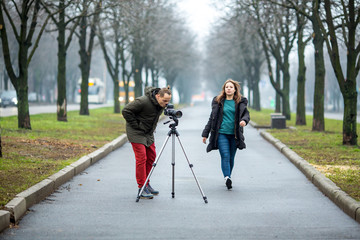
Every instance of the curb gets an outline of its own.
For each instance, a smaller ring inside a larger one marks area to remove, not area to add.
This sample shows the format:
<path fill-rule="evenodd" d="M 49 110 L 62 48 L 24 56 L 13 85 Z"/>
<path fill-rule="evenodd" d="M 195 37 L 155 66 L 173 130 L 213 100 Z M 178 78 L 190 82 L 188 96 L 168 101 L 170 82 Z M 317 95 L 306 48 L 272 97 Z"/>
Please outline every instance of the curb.
<path fill-rule="evenodd" d="M 0 210 L 0 232 L 7 228 L 9 226 L 10 222 L 10 213 L 8 211 Z"/>
<path fill-rule="evenodd" d="M 113 151 L 125 144 L 127 141 L 127 134 L 123 134 L 111 142 L 106 144 L 97 150 L 87 155 L 80 158 L 80 159 L 47 178 L 15 196 L 15 198 L 5 205 L 5 210 L 0 210 L 0 232 L 9 227 L 10 223 L 17 223 L 25 214 L 30 207 L 39 202 L 51 194 L 60 186 L 68 181 L 73 177 L 81 172 Z"/>
<path fill-rule="evenodd" d="M 317 170 L 310 164 L 305 160 L 298 155 L 278 139 L 274 138 L 269 132 L 261 131 L 260 134 L 263 138 L 272 144 L 292 162 L 312 183 L 325 195 L 331 200 L 341 209 L 348 215 L 360 224 L 360 203 L 351 197 L 343 191 L 333 182 Z"/>

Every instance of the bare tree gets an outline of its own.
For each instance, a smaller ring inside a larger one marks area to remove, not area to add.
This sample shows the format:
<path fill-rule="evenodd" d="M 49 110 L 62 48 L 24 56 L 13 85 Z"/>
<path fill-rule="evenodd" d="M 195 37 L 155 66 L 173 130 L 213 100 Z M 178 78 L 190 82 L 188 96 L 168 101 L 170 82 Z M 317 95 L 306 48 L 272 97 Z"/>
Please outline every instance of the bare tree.
<path fill-rule="evenodd" d="M 265 60 L 264 51 L 262 47 L 261 40 L 258 34 L 256 27 L 247 27 L 251 25 L 253 26 L 256 25 L 256 21 L 253 17 L 249 15 L 243 10 L 238 8 L 235 18 L 234 24 L 231 18 L 228 23 L 235 28 L 236 38 L 231 40 L 233 43 L 235 51 L 228 52 L 236 55 L 233 58 L 236 63 L 235 69 L 240 69 L 243 76 L 247 83 L 248 88 L 253 94 L 248 94 L 249 105 L 256 110 L 259 111 L 261 110 L 260 101 L 260 95 L 259 86 L 261 70 L 263 64 Z"/>
<path fill-rule="evenodd" d="M 282 112 L 288 120 L 291 118 L 290 111 L 289 97 L 290 89 L 289 57 L 293 44 L 297 34 L 295 27 L 296 27 L 294 15 L 288 10 L 282 11 L 284 10 L 275 5 L 257 0 L 251 0 L 249 7 L 253 8 L 254 13 L 258 21 L 259 29 L 259 34 L 261 38 L 268 66 L 270 79 L 271 83 L 276 91 L 282 98 Z M 273 80 L 272 65 L 270 57 L 271 53 L 276 61 L 277 66 L 282 73 L 282 86 Z"/>
<path fill-rule="evenodd" d="M 44 7 L 49 14 L 52 12 L 59 12 L 55 15 L 52 15 L 51 19 L 56 27 L 56 31 L 58 32 L 57 42 L 58 46 L 58 51 L 57 58 L 58 62 L 57 71 L 57 121 L 67 121 L 67 110 L 66 77 L 66 57 L 68 49 L 72 40 L 73 35 L 75 30 L 79 23 L 80 16 L 84 13 L 80 11 L 76 11 L 77 1 L 63 0 L 56 0 L 58 1 L 53 1 L 43 4 Z M 65 35 L 68 29 L 68 36 Z M 77 12 L 79 14 L 73 14 Z"/>
<path fill-rule="evenodd" d="M 114 84 L 113 92 L 114 100 L 114 113 L 120 113 L 119 88 L 120 78 L 120 74 L 121 66 L 125 67 L 125 42 L 127 38 L 126 30 L 123 12 L 127 9 L 120 3 L 116 4 L 118 1 L 109 1 L 105 4 L 108 4 L 107 9 L 104 13 L 102 17 L 102 24 L 98 23 L 98 29 L 97 33 L 101 48 L 103 52 L 106 63 L 107 69 L 111 77 Z M 128 101 L 128 91 L 129 81 L 127 81 L 123 78 L 125 90 L 126 90 L 126 104 Z M 125 73 L 126 69 L 123 69 L 123 73 Z"/>
<path fill-rule="evenodd" d="M 320 13 L 320 0 L 310 0 L 304 1 L 301 5 L 296 1 L 290 0 L 286 0 L 286 4 L 283 4 L 283 6 L 292 8 L 296 10 L 296 12 L 304 16 L 312 23 L 313 36 L 313 44 L 315 51 L 314 55 L 315 57 L 315 80 L 314 97 L 313 116 L 313 120 L 312 131 L 325 131 L 324 110 L 324 100 L 325 78 L 325 69 L 323 48 L 324 40 L 324 36 L 321 30 L 317 17 Z"/>
<path fill-rule="evenodd" d="M 56 85 L 57 60 L 55 51 L 44 51 L 41 49 L 56 49 L 56 41 L 54 41 L 56 37 L 52 32 L 44 34 L 39 45 L 39 50 L 34 53 L 33 60 L 29 65 L 28 76 L 28 92 L 36 92 L 40 96 L 44 96 L 43 100 L 51 103 L 55 101 L 56 91 L 55 93 Z"/>
<path fill-rule="evenodd" d="M 305 96 L 305 89 L 306 75 L 305 54 L 305 50 L 307 43 L 311 40 L 311 36 L 304 40 L 304 31 L 306 26 L 307 20 L 304 16 L 299 13 L 296 13 L 298 38 L 297 36 L 298 59 L 298 65 L 297 88 L 297 98 L 296 121 L 296 125 L 306 125 L 306 119 Z M 301 8 L 306 7 L 303 4 Z"/>
<path fill-rule="evenodd" d="M 96 33 L 96 27 L 99 20 L 99 16 L 101 11 L 102 5 L 102 0 L 95 1 L 89 0 L 82 0 L 81 7 L 83 13 L 80 18 L 80 22 L 78 26 L 79 32 L 75 34 L 78 36 L 80 49 L 79 51 L 80 59 L 80 65 L 79 65 L 81 72 L 81 97 L 80 108 L 79 115 L 89 115 L 88 98 L 88 85 L 89 81 L 90 69 L 92 54 Z M 91 7 L 89 7 L 93 2 L 92 10 L 93 12 L 91 14 Z M 90 28 L 90 33 L 87 32 L 88 28 Z"/>
<path fill-rule="evenodd" d="M 134 89 L 135 97 L 138 97 L 142 95 L 142 88 L 143 83 L 142 78 L 142 72 L 144 64 L 144 57 L 146 53 L 144 47 L 144 43 L 146 36 L 146 17 L 149 6 L 153 3 L 153 1 L 149 2 L 140 0 L 132 0 L 128 1 L 129 11 L 127 17 L 127 22 L 129 29 L 129 40 L 131 56 L 131 61 L 132 71 L 134 78 L 135 85 Z"/>
<path fill-rule="evenodd" d="M 18 45 L 14 34 L 9 34 L 8 37 L 9 51 L 11 55 L 11 63 L 13 67 L 14 65 L 14 70 L 15 72 L 19 71 L 17 69 L 18 64 L 17 63 L 17 59 Z M 3 89 L 5 90 L 9 90 L 10 88 L 10 86 L 11 80 L 10 80 L 6 70 L 6 64 L 5 66 L 3 51 L 0 51 L 1 65 L 1 70 L 3 73 L 3 80 L 4 84 Z M 0 49 L 2 49 L 1 42 L 0 40 Z M 5 18 L 5 24 L 8 24 L 6 20 Z"/>
<path fill-rule="evenodd" d="M 358 76 L 360 68 L 360 37 L 359 33 L 360 13 L 360 5 L 359 1 L 350 0 L 348 1 L 341 0 L 340 2 L 336 1 L 324 0 L 323 3 L 326 15 L 325 19 L 322 19 L 320 15 L 316 15 L 317 21 L 321 29 L 324 36 L 326 36 L 325 41 L 330 58 L 344 101 L 343 132 L 343 144 L 357 145 L 357 88 L 356 77 Z M 344 42 L 347 50 L 347 56 L 346 75 L 344 74 L 344 70 L 341 64 L 339 51 L 340 45 L 339 40 Z M 340 31 L 336 31 L 339 27 Z"/>
<path fill-rule="evenodd" d="M 18 127 L 20 128 L 31 129 L 28 101 L 28 67 L 34 54 L 49 18 L 50 18 L 50 14 L 44 19 L 40 19 L 43 14 L 41 10 L 41 0 L 27 1 L 18 1 L 5 2 L 4 0 L 0 0 L 0 31 L 2 43 L 2 48 L 7 72 L 12 83 L 17 93 L 18 101 Z M 9 45 L 8 28 L 10 28 L 15 36 L 19 47 L 18 50 L 18 71 L 15 70 L 12 64 L 11 55 Z M 40 31 L 36 32 L 37 25 L 41 27 Z M 5 17 L 9 22 L 8 26 L 5 23 Z M 35 42 L 33 46 L 33 38 L 36 37 Z"/>

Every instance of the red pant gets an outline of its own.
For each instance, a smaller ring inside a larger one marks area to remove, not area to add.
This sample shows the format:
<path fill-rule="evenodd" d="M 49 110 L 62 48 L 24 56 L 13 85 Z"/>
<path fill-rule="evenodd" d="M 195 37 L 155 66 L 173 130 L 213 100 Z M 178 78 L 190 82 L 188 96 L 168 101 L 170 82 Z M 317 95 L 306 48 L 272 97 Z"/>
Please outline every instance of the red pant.
<path fill-rule="evenodd" d="M 156 157 L 155 145 L 154 142 L 151 146 L 147 147 L 145 145 L 138 143 L 131 143 L 135 154 L 136 164 L 136 178 L 138 185 L 140 189 L 144 184 L 148 175 L 149 174 Z"/>

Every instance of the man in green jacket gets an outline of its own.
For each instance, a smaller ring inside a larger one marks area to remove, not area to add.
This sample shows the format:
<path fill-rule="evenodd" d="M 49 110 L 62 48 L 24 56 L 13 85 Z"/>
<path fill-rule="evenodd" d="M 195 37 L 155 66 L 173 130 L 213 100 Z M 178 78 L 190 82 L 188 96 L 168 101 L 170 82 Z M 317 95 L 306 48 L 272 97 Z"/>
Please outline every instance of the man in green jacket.
<path fill-rule="evenodd" d="M 171 97 L 171 92 L 169 88 L 161 88 L 147 87 L 145 90 L 145 95 L 137 98 L 132 102 L 126 105 L 123 110 L 122 113 L 126 121 L 126 128 L 127 136 L 132 145 L 136 161 L 136 178 L 139 190 L 140 191 L 145 182 L 155 160 L 156 154 L 154 140 L 154 132 L 156 128 L 158 120 L 164 109 L 170 101 Z M 149 185 L 150 180 L 144 189 L 140 197 L 141 198 L 153 199 L 153 195 L 157 195 L 159 192 L 155 190 Z"/>

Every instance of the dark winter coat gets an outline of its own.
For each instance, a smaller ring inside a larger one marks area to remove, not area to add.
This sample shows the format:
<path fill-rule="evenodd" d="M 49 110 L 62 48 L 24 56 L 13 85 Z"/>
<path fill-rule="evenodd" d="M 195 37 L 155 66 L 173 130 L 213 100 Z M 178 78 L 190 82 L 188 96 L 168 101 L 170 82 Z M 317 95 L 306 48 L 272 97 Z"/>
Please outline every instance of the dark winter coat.
<path fill-rule="evenodd" d="M 126 130 L 127 136 L 130 142 L 143 144 L 148 147 L 154 143 L 154 132 L 156 128 L 159 118 L 162 113 L 164 108 L 159 105 L 155 97 L 156 93 L 161 89 L 152 87 L 147 87 L 145 90 L 145 95 L 137 98 L 132 102 L 131 102 L 124 107 L 122 114 L 126 121 Z"/>
<path fill-rule="evenodd" d="M 208 138 L 210 132 L 211 133 L 208 146 L 207 147 L 207 152 L 210 152 L 212 150 L 218 149 L 218 141 L 219 129 L 220 129 L 223 117 L 223 110 L 225 98 L 219 103 L 217 102 L 215 97 L 212 102 L 212 110 L 208 122 L 205 127 L 202 133 L 202 137 Z M 248 112 L 247 107 L 248 100 L 243 96 L 238 104 L 235 104 L 235 130 L 234 128 L 235 134 L 235 140 L 237 148 L 242 149 L 246 148 L 244 135 L 243 134 L 243 128 L 239 125 L 242 120 L 246 122 L 247 125 L 250 120 L 249 110 Z"/>

